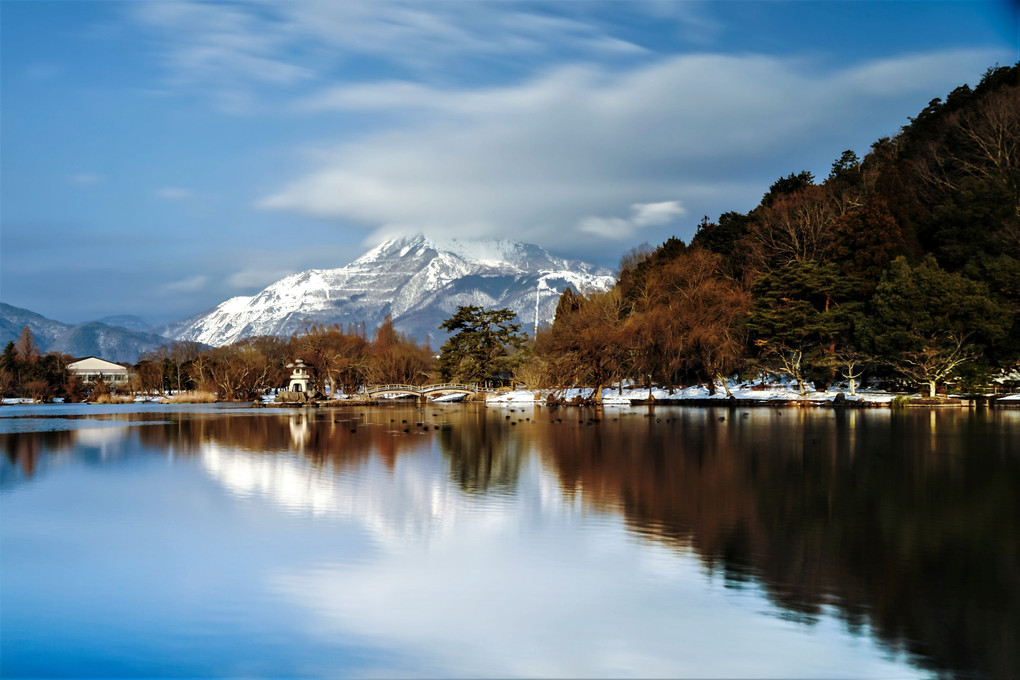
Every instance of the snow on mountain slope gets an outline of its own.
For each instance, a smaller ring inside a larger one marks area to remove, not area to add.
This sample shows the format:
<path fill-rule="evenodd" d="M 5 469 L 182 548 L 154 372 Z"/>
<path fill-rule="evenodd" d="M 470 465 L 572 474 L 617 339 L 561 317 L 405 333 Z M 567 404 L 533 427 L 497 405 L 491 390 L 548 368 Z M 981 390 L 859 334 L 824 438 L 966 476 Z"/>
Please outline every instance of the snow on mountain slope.
<path fill-rule="evenodd" d="M 283 278 L 252 297 L 233 297 L 210 311 L 164 327 L 159 331 L 176 339 L 222 345 L 255 335 L 287 335 L 305 330 L 312 323 L 347 325 L 364 321 L 369 328 L 374 328 L 390 313 L 398 329 L 419 338 L 441 336 L 437 326 L 461 305 L 473 304 L 488 307 L 508 307 L 514 310 L 526 330 L 552 319 L 558 297 L 567 284 L 582 292 L 608 289 L 614 282 L 608 272 L 584 263 L 554 257 L 538 246 L 507 241 L 436 241 L 420 236 L 391 239 L 372 249 L 347 266 L 338 269 L 310 270 Z"/>

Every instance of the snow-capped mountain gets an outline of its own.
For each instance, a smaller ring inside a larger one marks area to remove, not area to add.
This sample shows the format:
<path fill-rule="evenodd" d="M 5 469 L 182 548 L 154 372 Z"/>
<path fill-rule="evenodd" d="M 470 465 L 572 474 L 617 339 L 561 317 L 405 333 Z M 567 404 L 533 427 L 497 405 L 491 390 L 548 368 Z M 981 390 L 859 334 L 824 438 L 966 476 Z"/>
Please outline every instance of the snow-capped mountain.
<path fill-rule="evenodd" d="M 314 269 L 285 277 L 253 296 L 231 298 L 209 311 L 157 329 L 163 334 L 180 340 L 193 340 L 213 345 L 222 345 L 255 335 L 287 335 L 305 330 L 312 323 L 344 325 L 363 322 L 372 330 L 390 313 L 398 329 L 420 339 L 428 334 L 441 339 L 442 335 L 437 326 L 462 304 L 513 309 L 526 330 L 552 320 L 559 295 L 568 285 L 581 292 L 607 289 L 615 282 L 609 272 L 578 261 L 557 258 L 536 245 L 505 241 L 436 241 L 420 235 L 387 240 L 345 267 L 334 269 Z"/>

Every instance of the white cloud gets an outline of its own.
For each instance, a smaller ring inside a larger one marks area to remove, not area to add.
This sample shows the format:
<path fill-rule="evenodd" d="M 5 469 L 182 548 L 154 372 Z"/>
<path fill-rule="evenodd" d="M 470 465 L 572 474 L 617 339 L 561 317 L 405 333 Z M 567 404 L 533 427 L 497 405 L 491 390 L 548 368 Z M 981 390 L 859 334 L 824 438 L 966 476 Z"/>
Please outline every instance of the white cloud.
<path fill-rule="evenodd" d="M 156 191 L 155 194 L 158 198 L 169 200 L 179 200 L 189 198 L 193 195 L 190 189 L 178 187 L 165 187 Z"/>
<path fill-rule="evenodd" d="M 156 44 L 173 87 L 200 89 L 226 107 L 254 106 L 256 86 L 293 86 L 323 78 L 352 58 L 368 58 L 430 73 L 472 68 L 479 60 L 508 63 L 553 55 L 615 60 L 645 55 L 649 50 L 613 33 L 618 29 L 609 22 L 595 18 L 581 8 L 535 8 L 529 11 L 514 3 L 426 3 L 398 0 L 379 2 L 372 0 L 307 0 L 232 4 L 183 1 L 140 3 L 130 6 L 133 19 L 157 38 Z M 671 18 L 682 24 L 689 12 Z"/>
<path fill-rule="evenodd" d="M 632 206 L 633 215 L 631 221 L 636 227 L 657 226 L 667 224 L 686 214 L 686 209 L 677 201 L 665 201 L 656 203 L 636 204 Z"/>
<path fill-rule="evenodd" d="M 173 293 L 192 293 L 200 291 L 205 288 L 210 278 L 205 275 L 197 275 L 191 277 L 165 284 L 161 287 L 163 291 Z"/>
<path fill-rule="evenodd" d="M 268 7 L 216 4 L 196 2 L 159 2 L 155 3 L 139 3 L 132 7 L 136 19 L 142 24 L 160 33 L 164 41 L 162 45 L 165 65 L 171 70 L 178 82 L 209 82 L 220 84 L 240 78 L 267 83 L 286 84 L 310 78 L 313 72 L 307 67 L 295 64 L 283 57 L 291 39 L 287 24 L 264 14 L 272 9 Z"/>
<path fill-rule="evenodd" d="M 620 240 L 632 237 L 638 230 L 644 227 L 668 225 L 687 213 L 678 200 L 653 203 L 635 204 L 631 206 L 631 216 L 627 218 L 590 216 L 580 220 L 578 224 L 579 231 L 607 239 Z"/>
<path fill-rule="evenodd" d="M 844 148 L 844 129 L 895 103 L 912 112 L 903 102 L 971 77 L 989 63 L 988 51 L 950 51 L 872 62 L 833 72 L 814 71 L 807 62 L 756 55 L 731 56 L 707 54 L 674 57 L 620 72 L 590 64 L 557 68 L 524 83 L 478 90 L 431 87 L 419 83 L 391 82 L 327 89 L 302 103 L 307 109 L 377 111 L 394 121 L 391 129 L 331 148 L 321 144 L 309 152 L 311 170 L 259 201 L 261 207 L 356 223 L 380 234 L 422 230 L 439 237 L 510 236 L 555 247 L 661 225 L 680 216 L 678 202 L 655 203 L 670 195 L 696 211 L 709 199 L 725 199 L 731 207 L 761 196 L 763 182 L 761 167 L 832 138 L 831 158 Z M 627 217 L 592 217 L 624 214 L 637 203 L 646 206 Z"/>
<path fill-rule="evenodd" d="M 267 269 L 259 267 L 238 271 L 226 278 L 226 283 L 231 289 L 238 290 L 250 290 L 257 289 L 259 290 L 295 272 L 293 270 L 281 269 Z"/>
<path fill-rule="evenodd" d="M 68 175 L 68 181 L 71 185 L 80 186 L 91 186 L 101 184 L 105 182 L 106 178 L 104 175 L 95 173 L 84 172 Z"/>

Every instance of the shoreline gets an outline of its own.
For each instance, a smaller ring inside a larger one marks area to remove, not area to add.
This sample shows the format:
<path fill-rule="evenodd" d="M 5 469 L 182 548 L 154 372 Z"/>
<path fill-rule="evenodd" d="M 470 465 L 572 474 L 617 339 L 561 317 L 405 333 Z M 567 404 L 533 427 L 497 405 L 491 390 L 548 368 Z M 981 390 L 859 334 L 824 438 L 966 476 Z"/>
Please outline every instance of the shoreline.
<path fill-rule="evenodd" d="M 875 409 L 925 408 L 1020 409 L 1020 399 L 1015 395 L 996 396 L 988 395 L 934 398 L 906 395 L 890 395 L 890 399 L 868 399 L 845 397 L 840 392 L 830 398 L 806 398 L 769 396 L 764 398 L 712 397 L 689 397 L 621 398 L 616 395 L 597 403 L 578 395 L 568 399 L 562 398 L 551 402 L 535 394 L 520 391 L 501 395 L 492 394 L 486 399 L 439 402 L 429 401 L 428 405 L 481 403 L 488 407 L 520 407 L 529 406 L 553 408 L 566 407 L 628 408 L 661 406 L 670 407 L 686 406 L 698 408 L 798 408 Z M 209 402 L 160 402 L 143 400 L 101 404 L 93 402 L 41 402 L 7 399 L 0 401 L 0 407 L 13 406 L 38 406 L 79 404 L 93 406 L 133 406 L 139 404 L 178 405 L 193 403 L 246 404 L 256 408 L 331 408 L 379 406 L 390 404 L 406 404 L 416 400 L 406 399 L 370 400 L 340 399 L 300 402 L 225 401 Z"/>

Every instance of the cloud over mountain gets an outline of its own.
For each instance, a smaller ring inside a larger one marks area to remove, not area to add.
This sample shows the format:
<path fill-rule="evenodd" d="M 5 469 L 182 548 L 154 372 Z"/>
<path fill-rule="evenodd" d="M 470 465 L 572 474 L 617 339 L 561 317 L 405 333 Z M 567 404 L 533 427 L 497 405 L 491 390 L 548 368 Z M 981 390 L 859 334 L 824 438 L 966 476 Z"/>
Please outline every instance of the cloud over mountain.
<path fill-rule="evenodd" d="M 823 147 L 831 137 L 831 158 L 839 155 L 843 127 L 865 121 L 878 103 L 929 91 L 948 76 L 963 80 L 991 58 L 986 50 L 954 50 L 871 61 L 834 72 L 815 69 L 806 61 L 757 55 L 694 54 L 666 58 L 621 70 L 590 64 L 557 67 L 524 82 L 489 88 L 449 88 L 409 82 L 391 81 L 327 88 L 303 100 L 297 108 L 308 111 L 370 112 L 394 123 L 354 141 L 316 147 L 306 172 L 258 202 L 258 206 L 358 224 L 378 235 L 422 231 L 441 236 L 467 238 L 507 235 L 559 249 L 581 239 L 631 237 L 644 226 L 675 230 L 682 211 L 671 209 L 668 219 L 649 220 L 637 213 L 625 218 L 633 205 L 690 206 L 696 211 L 726 195 L 734 206 L 756 202 L 762 193 L 761 182 L 752 179 L 794 147 Z"/>

